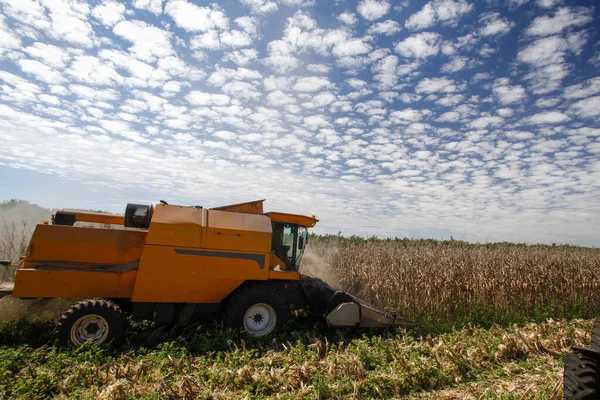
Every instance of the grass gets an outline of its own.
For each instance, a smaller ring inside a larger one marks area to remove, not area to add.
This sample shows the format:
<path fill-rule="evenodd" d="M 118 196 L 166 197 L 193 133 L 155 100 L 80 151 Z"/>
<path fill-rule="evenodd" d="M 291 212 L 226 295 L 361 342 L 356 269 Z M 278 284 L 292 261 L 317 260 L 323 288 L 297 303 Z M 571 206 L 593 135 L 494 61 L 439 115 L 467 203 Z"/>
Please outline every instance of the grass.
<path fill-rule="evenodd" d="M 192 326 L 185 328 L 156 328 L 150 323 L 135 323 L 129 330 L 127 343 L 119 349 L 102 349 L 87 347 L 76 349 L 58 347 L 52 334 L 53 324 L 49 322 L 32 323 L 20 321 L 0 325 L 0 398 L 38 398 L 42 397 L 123 399 L 202 398 L 283 398 L 287 399 L 352 398 L 492 398 L 502 399 L 519 398 L 528 390 L 527 398 L 560 398 L 560 369 L 562 358 L 573 345 L 588 345 L 591 320 L 557 320 L 506 327 L 496 326 L 487 329 L 471 326 L 441 334 L 431 333 L 424 335 L 401 331 L 365 332 L 354 330 L 330 330 L 318 321 L 293 321 L 287 331 L 267 340 L 252 340 L 214 324 Z"/>

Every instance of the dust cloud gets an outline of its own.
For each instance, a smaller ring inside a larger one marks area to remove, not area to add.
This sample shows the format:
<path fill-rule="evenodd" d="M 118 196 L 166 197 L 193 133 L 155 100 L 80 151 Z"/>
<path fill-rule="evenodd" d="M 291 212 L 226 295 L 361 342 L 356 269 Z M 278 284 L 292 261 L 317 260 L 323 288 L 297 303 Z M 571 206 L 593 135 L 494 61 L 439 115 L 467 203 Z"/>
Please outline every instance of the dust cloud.
<path fill-rule="evenodd" d="M 16 263 L 26 250 L 32 233 L 36 225 L 51 218 L 51 210 L 23 201 L 10 201 L 0 203 L 0 260 L 6 260 Z M 31 321 L 51 319 L 57 319 L 68 307 L 73 300 L 52 299 L 21 300 L 8 296 L 0 299 L 0 322 L 17 320 L 22 318 Z M 0 267 L 0 288 L 7 289 L 13 285 L 16 268 Z"/>
<path fill-rule="evenodd" d="M 331 261 L 335 255 L 340 249 L 336 246 L 326 246 L 322 244 L 313 245 L 309 244 L 306 249 L 301 261 L 300 270 L 302 274 L 320 279 L 333 288 L 339 289 L 340 285 L 339 280 L 331 266 Z"/>
<path fill-rule="evenodd" d="M 43 299 L 23 300 L 8 296 L 0 299 L 0 322 L 4 322 L 15 321 L 20 319 L 24 319 L 30 322 L 48 320 L 58 320 L 60 317 L 76 300 L 70 299 Z"/>

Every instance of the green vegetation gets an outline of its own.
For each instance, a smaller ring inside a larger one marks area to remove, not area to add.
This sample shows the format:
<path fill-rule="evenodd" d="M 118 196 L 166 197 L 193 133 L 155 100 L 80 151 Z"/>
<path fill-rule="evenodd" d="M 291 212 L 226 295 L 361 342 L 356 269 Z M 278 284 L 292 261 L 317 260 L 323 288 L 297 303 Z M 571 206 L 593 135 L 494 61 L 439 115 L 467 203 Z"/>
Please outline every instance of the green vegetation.
<path fill-rule="evenodd" d="M 266 340 L 252 340 L 213 324 L 191 326 L 187 328 L 157 328 L 149 323 L 134 323 L 129 332 L 127 345 L 116 349 L 79 348 L 57 348 L 52 323 L 11 322 L 0 325 L 0 398 L 101 398 L 105 399 L 228 398 L 407 398 L 560 399 L 561 361 L 572 345 L 588 345 L 591 320 L 562 320 L 484 329 L 470 326 L 444 334 L 417 335 L 413 332 L 387 331 L 330 330 L 317 320 L 296 320 L 290 325 L 288 331 Z"/>

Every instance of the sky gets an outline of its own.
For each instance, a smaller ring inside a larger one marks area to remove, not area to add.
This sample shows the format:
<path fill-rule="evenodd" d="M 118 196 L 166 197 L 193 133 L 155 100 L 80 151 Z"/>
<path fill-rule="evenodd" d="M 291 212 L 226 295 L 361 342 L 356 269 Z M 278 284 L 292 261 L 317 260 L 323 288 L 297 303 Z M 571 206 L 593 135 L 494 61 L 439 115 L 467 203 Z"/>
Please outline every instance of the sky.
<path fill-rule="evenodd" d="M 316 232 L 419 238 L 448 238 L 484 242 L 503 241 L 600 245 L 600 25 L 595 1 L 539 0 L 452 0 L 414 1 L 362 0 L 228 0 L 217 3 L 186 0 L 79 1 L 75 0 L 0 0 L 0 199 L 21 198 L 52 208 L 91 208 L 123 213 L 127 202 L 151 204 L 163 199 L 173 204 L 215 206 L 266 198 L 265 209 L 318 216 Z"/>

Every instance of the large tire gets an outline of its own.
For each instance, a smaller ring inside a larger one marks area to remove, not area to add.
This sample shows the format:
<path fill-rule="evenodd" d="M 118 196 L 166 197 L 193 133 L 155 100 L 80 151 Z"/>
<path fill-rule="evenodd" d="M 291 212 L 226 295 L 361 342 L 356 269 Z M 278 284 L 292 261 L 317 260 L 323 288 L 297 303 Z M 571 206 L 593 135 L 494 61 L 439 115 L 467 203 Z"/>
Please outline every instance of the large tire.
<path fill-rule="evenodd" d="M 594 323 L 592 331 L 591 346 L 593 350 L 600 351 L 600 318 L 597 318 Z"/>
<path fill-rule="evenodd" d="M 268 335 L 275 330 L 281 330 L 285 325 L 289 318 L 290 313 L 289 309 L 289 305 L 284 296 L 274 287 L 267 284 L 256 284 L 245 287 L 234 293 L 228 301 L 223 313 L 222 318 L 226 326 L 237 329 L 241 329 L 250 336 L 259 337 L 263 337 Z"/>
<path fill-rule="evenodd" d="M 564 390 L 565 400 L 596 400 L 600 398 L 598 374 L 598 365 L 597 361 L 580 353 L 576 353 L 572 354 L 568 354 L 565 358 L 564 379 Z"/>
<path fill-rule="evenodd" d="M 114 304 L 107 300 L 84 300 L 74 305 L 67 311 L 62 316 L 59 321 L 58 326 L 59 337 L 62 344 L 71 344 L 77 347 L 80 347 L 90 339 L 93 345 L 100 346 L 110 344 L 118 344 L 122 342 L 125 332 L 125 320 L 119 308 Z"/>

